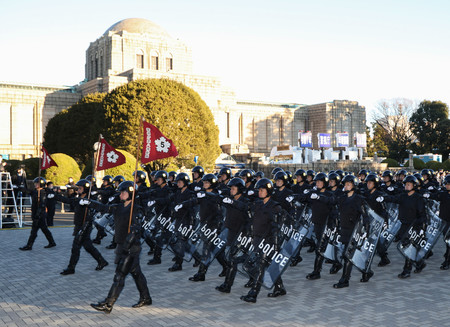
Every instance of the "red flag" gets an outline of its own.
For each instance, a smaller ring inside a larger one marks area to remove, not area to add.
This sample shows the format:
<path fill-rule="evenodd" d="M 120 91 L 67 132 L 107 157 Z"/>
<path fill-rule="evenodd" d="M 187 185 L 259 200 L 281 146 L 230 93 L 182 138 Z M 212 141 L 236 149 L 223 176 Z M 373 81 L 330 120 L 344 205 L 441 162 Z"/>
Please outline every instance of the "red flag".
<path fill-rule="evenodd" d="M 105 139 L 101 137 L 99 152 L 99 156 L 96 171 L 99 171 L 115 167 L 124 164 L 126 161 L 125 156 L 107 143 Z"/>
<path fill-rule="evenodd" d="M 58 166 L 48 153 L 46 149 L 43 147 L 42 146 L 42 151 L 43 157 L 42 155 L 41 165 L 40 169 L 43 170 L 47 169 L 53 166 Z"/>
<path fill-rule="evenodd" d="M 176 157 L 178 153 L 175 146 L 171 140 L 167 138 L 154 126 L 144 120 L 143 125 L 144 130 L 143 139 L 143 148 L 142 152 L 141 163 L 144 164 L 148 162 L 169 157 Z"/>

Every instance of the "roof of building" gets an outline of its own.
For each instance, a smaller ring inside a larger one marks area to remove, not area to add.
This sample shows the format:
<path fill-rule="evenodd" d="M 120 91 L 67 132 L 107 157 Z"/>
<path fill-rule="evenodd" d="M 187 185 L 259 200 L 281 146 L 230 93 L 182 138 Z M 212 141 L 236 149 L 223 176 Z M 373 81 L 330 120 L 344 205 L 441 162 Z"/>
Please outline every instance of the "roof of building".
<path fill-rule="evenodd" d="M 104 35 L 108 35 L 109 32 L 113 32 L 117 33 L 125 31 L 129 33 L 148 34 L 154 36 L 171 37 L 163 28 L 156 24 L 146 19 L 138 18 L 129 18 L 120 21 L 114 24 L 109 28 L 105 31 Z"/>

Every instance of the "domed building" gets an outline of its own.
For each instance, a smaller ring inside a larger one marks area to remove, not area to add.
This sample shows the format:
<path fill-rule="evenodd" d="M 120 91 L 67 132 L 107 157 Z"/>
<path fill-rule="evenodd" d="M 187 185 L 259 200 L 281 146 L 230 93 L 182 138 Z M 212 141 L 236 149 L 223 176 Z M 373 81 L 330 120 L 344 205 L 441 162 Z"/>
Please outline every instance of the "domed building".
<path fill-rule="evenodd" d="M 90 44 L 86 52 L 85 79 L 78 85 L 69 87 L 63 86 L 34 85 L 22 83 L 0 83 L 0 152 L 6 158 L 22 158 L 37 156 L 42 137 L 49 119 L 62 110 L 72 105 L 85 95 L 96 92 L 108 92 L 133 80 L 149 78 L 168 78 L 178 81 L 195 90 L 211 109 L 215 119 L 215 123 L 219 128 L 219 142 L 223 150 L 229 153 L 252 153 L 269 154 L 272 148 L 279 145 L 297 145 L 299 130 L 311 130 L 314 136 L 318 133 L 329 133 L 334 136 L 337 131 L 348 131 L 352 136 L 354 132 L 365 133 L 365 108 L 354 101 L 336 100 L 310 106 L 290 103 L 273 103 L 257 101 L 241 101 L 237 99 L 233 90 L 223 86 L 219 78 L 210 76 L 196 75 L 193 71 L 192 51 L 186 44 L 170 35 L 160 26 L 148 20 L 139 18 L 132 18 L 122 20 L 112 25 L 96 40 Z M 313 146 L 317 149 L 317 139 L 313 137 Z"/>

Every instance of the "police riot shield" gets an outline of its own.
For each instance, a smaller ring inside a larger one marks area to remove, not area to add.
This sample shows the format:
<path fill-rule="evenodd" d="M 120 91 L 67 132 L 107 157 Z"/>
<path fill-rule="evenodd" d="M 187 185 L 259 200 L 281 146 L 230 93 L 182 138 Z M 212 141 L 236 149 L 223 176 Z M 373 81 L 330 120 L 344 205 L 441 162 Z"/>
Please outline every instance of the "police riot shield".
<path fill-rule="evenodd" d="M 172 236 L 170 240 L 168 249 L 172 252 L 177 256 L 183 258 L 183 260 L 189 262 L 191 261 L 197 245 L 198 239 L 199 241 L 200 227 L 197 223 L 197 227 L 188 226 L 184 224 L 180 223 L 175 225 L 175 231 Z"/>
<path fill-rule="evenodd" d="M 175 229 L 176 220 L 171 217 L 164 217 L 161 213 L 155 217 L 154 222 L 154 229 L 153 240 L 156 245 L 162 249 L 166 249 L 169 245 L 170 241 L 173 237 L 175 233 Z"/>
<path fill-rule="evenodd" d="M 369 271 L 380 235 L 383 228 L 384 219 L 373 210 L 367 207 L 365 208 L 370 221 L 369 230 L 365 229 L 362 218 L 359 220 L 355 227 L 347 249 L 345 255 L 353 264 L 357 269 L 364 273 Z"/>
<path fill-rule="evenodd" d="M 94 215 L 93 220 L 93 222 L 94 226 L 102 228 L 107 232 L 112 235 L 114 236 L 114 217 L 112 214 L 106 213 L 102 213 L 98 212 Z"/>
<path fill-rule="evenodd" d="M 225 249 L 229 232 L 229 228 L 225 228 L 219 231 L 218 226 L 211 226 L 207 224 L 202 224 L 198 232 L 199 237 L 196 243 L 195 250 L 193 256 L 205 266 L 209 266 L 211 263 L 220 252 Z"/>
<path fill-rule="evenodd" d="M 340 241 L 340 229 L 336 226 L 332 228 L 326 225 L 322 238 L 322 242 L 325 242 L 319 246 L 320 253 L 324 256 L 324 258 L 332 261 L 338 263 L 342 263 L 344 253 L 344 245 Z"/>
<path fill-rule="evenodd" d="M 384 222 L 382 230 L 379 239 L 377 247 L 377 251 L 380 253 L 385 253 L 394 240 L 401 227 L 401 222 L 398 218 L 398 204 L 392 203 L 384 203 L 388 219 L 388 221 Z"/>
<path fill-rule="evenodd" d="M 450 247 L 450 227 L 446 234 L 444 238 L 444 240 L 448 247 L 449 245 Z"/>
<path fill-rule="evenodd" d="M 428 221 L 425 228 L 415 228 L 412 225 L 403 239 L 399 242 L 397 247 L 400 252 L 405 258 L 409 259 L 415 263 L 421 262 L 432 249 L 439 237 L 445 227 L 446 223 L 437 216 L 430 207 L 426 207 L 426 210 Z"/>

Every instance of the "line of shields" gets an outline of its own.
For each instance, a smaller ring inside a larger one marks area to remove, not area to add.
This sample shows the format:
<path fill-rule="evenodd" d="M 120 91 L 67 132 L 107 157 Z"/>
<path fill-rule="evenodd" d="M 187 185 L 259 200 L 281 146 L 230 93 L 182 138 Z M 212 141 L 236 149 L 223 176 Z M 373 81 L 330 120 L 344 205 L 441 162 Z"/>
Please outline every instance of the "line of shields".
<path fill-rule="evenodd" d="M 439 203 L 433 200 L 427 200 L 425 205 L 427 220 L 426 224 L 420 228 L 413 226 L 410 227 L 405 235 L 398 244 L 397 247 L 401 254 L 406 258 L 411 260 L 416 266 L 422 262 L 422 260 L 427 258 L 442 232 L 447 223 L 438 217 Z M 448 231 L 443 240 L 448 244 L 450 244 L 450 234 Z"/>
<path fill-rule="evenodd" d="M 278 247 L 274 244 L 266 243 L 262 242 L 254 248 L 250 235 L 240 235 L 236 241 L 242 256 L 245 260 L 240 260 L 243 264 L 238 267 L 238 271 L 250 278 L 261 283 L 263 287 L 270 289 L 274 286 L 275 282 L 288 268 L 292 258 L 294 258 L 301 249 L 307 239 L 314 239 L 311 207 L 307 206 L 296 207 L 294 214 L 290 215 L 285 214 L 280 225 L 279 233 L 278 237 L 281 241 Z M 261 265 L 263 265 L 264 273 L 261 280 L 257 279 L 261 269 Z"/>

